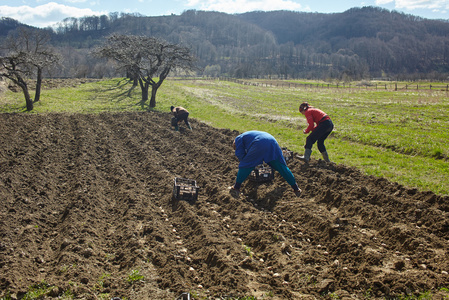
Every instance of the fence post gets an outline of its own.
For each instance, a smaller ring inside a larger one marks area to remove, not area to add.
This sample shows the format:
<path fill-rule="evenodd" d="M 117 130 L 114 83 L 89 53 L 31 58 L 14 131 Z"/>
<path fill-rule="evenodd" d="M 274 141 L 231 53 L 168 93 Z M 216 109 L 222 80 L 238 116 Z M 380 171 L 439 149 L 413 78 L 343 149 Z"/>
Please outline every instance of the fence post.
<path fill-rule="evenodd" d="M 397 83 L 395 83 L 395 91 L 397 91 Z"/>

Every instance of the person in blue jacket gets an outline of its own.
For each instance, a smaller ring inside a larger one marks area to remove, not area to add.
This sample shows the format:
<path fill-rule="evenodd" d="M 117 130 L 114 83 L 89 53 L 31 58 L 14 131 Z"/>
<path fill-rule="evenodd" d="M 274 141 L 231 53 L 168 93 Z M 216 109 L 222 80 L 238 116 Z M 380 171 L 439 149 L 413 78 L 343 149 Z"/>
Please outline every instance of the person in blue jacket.
<path fill-rule="evenodd" d="M 235 184 L 230 190 L 231 195 L 237 198 L 240 194 L 240 189 L 241 185 L 254 169 L 258 165 L 262 164 L 264 162 L 280 173 L 283 178 L 291 185 L 296 196 L 301 195 L 301 190 L 297 184 L 294 176 L 286 164 L 286 162 L 281 148 L 274 137 L 268 133 L 260 131 L 248 131 L 237 136 L 233 143 L 235 154 L 239 160 L 239 168 Z"/>

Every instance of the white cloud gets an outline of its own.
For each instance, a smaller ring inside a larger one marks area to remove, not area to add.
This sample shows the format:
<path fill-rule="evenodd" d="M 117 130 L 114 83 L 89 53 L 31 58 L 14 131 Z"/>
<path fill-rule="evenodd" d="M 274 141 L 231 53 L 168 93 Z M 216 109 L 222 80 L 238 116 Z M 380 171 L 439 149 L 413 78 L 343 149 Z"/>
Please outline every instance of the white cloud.
<path fill-rule="evenodd" d="M 393 0 L 377 0 L 375 1 L 376 5 L 384 5 L 395 1 Z"/>
<path fill-rule="evenodd" d="M 284 10 L 288 10 L 295 11 L 304 10 L 301 4 L 291 0 L 224 0 L 189 0 L 188 6 L 195 7 L 199 10 L 214 11 L 218 11 L 228 13 L 241 13 L 251 11 L 265 11 Z"/>
<path fill-rule="evenodd" d="M 447 0 L 396 0 L 396 7 L 401 8 L 410 9 L 408 10 L 419 9 L 437 9 L 437 10 L 449 8 L 449 1 Z"/>
<path fill-rule="evenodd" d="M 84 3 L 88 1 L 86 0 L 65 0 L 66 2 L 73 3 Z"/>
<path fill-rule="evenodd" d="M 449 9 L 449 0 L 376 0 L 376 5 L 388 4 L 393 2 L 396 9 L 405 9 L 410 11 L 417 9 L 428 9 L 432 10 L 436 12 L 440 12 Z"/>
<path fill-rule="evenodd" d="M 42 28 L 53 25 L 58 22 L 59 22 L 68 17 L 73 17 L 77 18 L 87 16 L 107 14 L 107 12 L 97 12 L 90 9 L 81 9 L 52 2 L 46 4 L 34 7 L 26 6 L 10 7 L 12 6 L 0 6 L 0 15 L 3 17 L 8 17 L 17 20 L 22 23 Z"/>

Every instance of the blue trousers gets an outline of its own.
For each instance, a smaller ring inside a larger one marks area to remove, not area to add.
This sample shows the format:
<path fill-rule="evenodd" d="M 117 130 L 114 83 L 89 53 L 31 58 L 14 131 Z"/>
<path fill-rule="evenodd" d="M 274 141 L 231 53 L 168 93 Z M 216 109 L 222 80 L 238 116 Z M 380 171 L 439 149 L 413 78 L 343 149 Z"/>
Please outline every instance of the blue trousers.
<path fill-rule="evenodd" d="M 296 186 L 296 181 L 293 174 L 287 166 L 281 163 L 277 160 L 272 161 L 267 164 L 280 173 L 283 178 L 292 186 Z M 236 187 L 239 188 L 240 186 L 244 181 L 250 174 L 255 167 L 251 167 L 253 168 L 239 168 L 237 175 L 236 183 Z"/>
<path fill-rule="evenodd" d="M 304 147 L 306 149 L 312 149 L 313 144 L 317 141 L 317 145 L 318 149 L 321 153 L 326 151 L 326 146 L 325 148 L 324 142 L 329 135 L 332 131 L 334 127 L 333 122 L 330 120 L 326 120 L 318 125 L 306 139 L 306 143 Z"/>

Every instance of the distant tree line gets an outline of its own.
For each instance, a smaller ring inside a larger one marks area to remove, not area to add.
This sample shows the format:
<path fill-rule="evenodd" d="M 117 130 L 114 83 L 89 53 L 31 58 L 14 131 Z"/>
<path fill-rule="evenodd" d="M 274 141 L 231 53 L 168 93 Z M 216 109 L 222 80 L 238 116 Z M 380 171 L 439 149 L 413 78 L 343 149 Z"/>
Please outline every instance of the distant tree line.
<path fill-rule="evenodd" d="M 238 78 L 248 78 L 255 77 L 329 79 L 344 81 L 374 78 L 389 78 L 393 80 L 415 80 L 419 79 L 446 80 L 449 73 L 449 22 L 442 20 L 431 20 L 374 7 L 352 8 L 342 13 L 329 14 L 282 11 L 262 12 L 258 11 L 242 14 L 230 14 L 190 10 L 178 15 L 148 17 L 137 14 L 113 13 L 107 15 L 65 19 L 54 28 L 44 29 L 51 32 L 51 43 L 61 54 L 63 68 L 49 69 L 51 76 L 74 77 L 97 77 L 124 76 L 103 60 L 89 54 L 111 34 L 133 35 L 153 37 L 189 48 L 198 61 L 199 70 L 196 75 L 205 76 L 226 76 Z M 6 25 L 11 26 L 11 20 L 1 19 L 0 24 L 0 38 Z"/>

